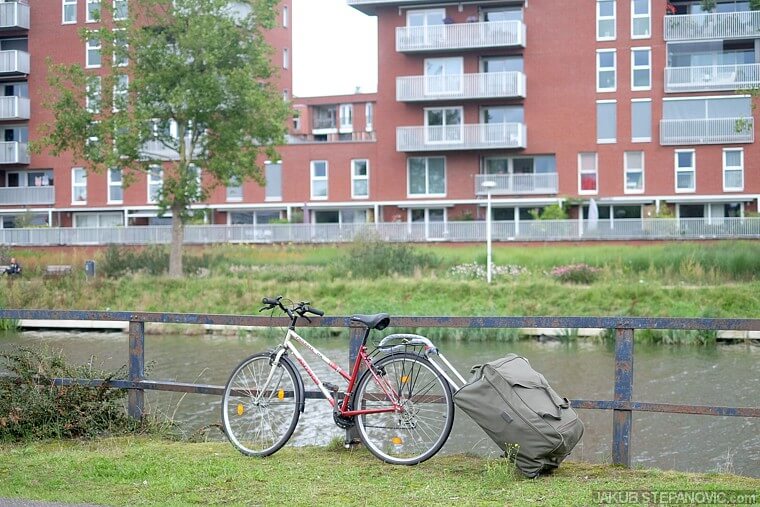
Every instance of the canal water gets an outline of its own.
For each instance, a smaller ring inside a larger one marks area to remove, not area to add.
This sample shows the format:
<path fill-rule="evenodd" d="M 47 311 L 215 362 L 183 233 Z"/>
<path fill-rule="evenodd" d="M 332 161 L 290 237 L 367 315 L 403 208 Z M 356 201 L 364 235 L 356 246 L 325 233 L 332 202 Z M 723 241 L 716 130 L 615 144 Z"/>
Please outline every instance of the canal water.
<path fill-rule="evenodd" d="M 753 407 L 760 405 L 760 347 L 746 344 L 720 345 L 711 349 L 693 347 L 645 346 L 637 344 L 635 352 L 634 401 Z M 632 456 L 635 465 L 687 471 L 710 471 L 727 470 L 760 478 L 760 420 L 749 418 L 682 415 L 636 412 L 633 417 Z M 444 341 L 437 345 L 466 378 L 472 365 L 487 362 L 511 352 L 527 357 L 561 395 L 572 399 L 609 400 L 613 398 L 614 352 L 611 346 L 583 341 L 564 343 L 556 341 L 542 342 L 530 340 L 511 343 L 480 341 Z M 249 354 L 272 347 L 278 342 L 278 337 L 205 335 L 197 336 L 150 335 L 146 337 L 145 353 L 149 379 L 223 385 L 233 368 Z M 19 345 L 45 345 L 64 352 L 73 364 L 82 364 L 95 357 L 94 364 L 110 371 L 127 363 L 128 338 L 122 333 L 49 333 L 27 332 L 0 334 L 0 350 Z M 146 401 L 149 410 L 172 417 L 188 435 L 208 427 L 207 438 L 223 438 L 213 425 L 220 421 L 218 396 L 147 392 Z M 580 416 L 587 430 L 571 458 L 593 462 L 611 462 L 612 428 L 612 411 L 580 410 Z M 322 400 L 308 400 L 291 445 L 325 444 L 345 433 L 333 424 L 330 406 Z M 454 429 L 442 452 L 452 453 L 471 452 L 483 455 L 497 455 L 499 450 L 473 421 L 457 410 Z M 347 338 L 314 338 L 313 344 L 344 366 L 348 361 Z M 306 351 L 302 350 L 317 373 L 324 380 L 340 383 L 338 378 Z M 308 378 L 303 374 L 307 389 L 313 389 Z M 305 328 L 303 335 L 308 339 L 311 331 Z"/>

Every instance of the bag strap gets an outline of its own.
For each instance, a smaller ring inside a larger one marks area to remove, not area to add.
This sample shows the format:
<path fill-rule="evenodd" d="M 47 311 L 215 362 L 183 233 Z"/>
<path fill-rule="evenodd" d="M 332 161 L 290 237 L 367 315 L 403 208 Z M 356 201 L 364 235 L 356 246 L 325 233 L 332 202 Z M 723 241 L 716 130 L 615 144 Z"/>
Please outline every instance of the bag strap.
<path fill-rule="evenodd" d="M 541 387 L 547 394 L 557 410 L 556 414 L 552 414 L 544 412 L 536 412 L 540 417 L 549 416 L 557 420 L 561 420 L 561 409 L 565 409 L 569 408 L 569 399 L 560 397 L 551 387 L 541 374 Z"/>

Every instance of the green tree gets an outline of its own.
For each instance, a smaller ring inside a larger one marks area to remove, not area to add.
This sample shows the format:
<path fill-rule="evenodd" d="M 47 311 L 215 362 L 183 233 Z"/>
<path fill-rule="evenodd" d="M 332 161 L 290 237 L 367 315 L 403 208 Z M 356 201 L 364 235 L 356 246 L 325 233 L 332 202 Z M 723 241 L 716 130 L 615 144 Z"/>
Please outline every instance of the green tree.
<path fill-rule="evenodd" d="M 38 152 L 45 148 L 53 155 L 68 152 L 94 173 L 120 169 L 125 187 L 138 175 L 162 172 L 163 184 L 154 194 L 161 213 L 172 213 L 172 237 L 169 276 L 182 276 L 182 247 L 185 223 L 193 216 L 193 204 L 204 200 L 216 186 L 252 179 L 263 185 L 263 159 L 278 160 L 275 147 L 284 143 L 287 120 L 293 113 L 271 82 L 274 72 L 270 59 L 271 51 L 262 34 L 275 25 L 277 0 L 135 0 L 129 3 L 129 14 L 114 16 L 112 2 L 103 1 L 100 23 L 81 32 L 82 39 L 100 44 L 101 73 L 80 66 L 49 63 L 48 79 L 51 93 L 44 102 L 54 115 L 54 121 L 42 127 L 32 149 Z"/>

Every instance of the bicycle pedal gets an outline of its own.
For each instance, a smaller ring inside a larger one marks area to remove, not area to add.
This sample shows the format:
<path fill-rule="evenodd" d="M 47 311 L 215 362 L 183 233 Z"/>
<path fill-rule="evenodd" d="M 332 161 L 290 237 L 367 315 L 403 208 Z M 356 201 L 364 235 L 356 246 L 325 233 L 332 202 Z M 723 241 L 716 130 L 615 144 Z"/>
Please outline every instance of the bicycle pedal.
<path fill-rule="evenodd" d="M 329 382 L 323 382 L 324 387 L 329 391 L 333 392 L 334 393 L 338 392 L 340 390 L 339 386 L 336 385 Z"/>

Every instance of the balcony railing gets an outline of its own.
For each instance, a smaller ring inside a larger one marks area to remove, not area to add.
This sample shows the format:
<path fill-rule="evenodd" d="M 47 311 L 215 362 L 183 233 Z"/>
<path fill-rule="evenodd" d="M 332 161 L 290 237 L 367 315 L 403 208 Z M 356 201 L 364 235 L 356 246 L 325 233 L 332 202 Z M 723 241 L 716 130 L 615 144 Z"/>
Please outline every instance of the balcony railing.
<path fill-rule="evenodd" d="M 679 15 L 666 15 L 664 21 L 664 37 L 666 41 L 676 41 L 710 39 L 732 39 L 754 37 L 760 37 L 760 11 L 745 11 L 743 12 L 711 13 Z"/>
<path fill-rule="evenodd" d="M 480 174 L 475 176 L 475 195 L 487 195 L 488 189 L 483 187 L 483 182 L 489 181 L 496 184 L 489 188 L 492 195 L 515 195 L 538 194 L 556 194 L 558 191 L 558 173 L 535 173 L 533 174 Z"/>
<path fill-rule="evenodd" d="M 27 149 L 27 143 L 15 141 L 10 142 L 0 142 L 0 164 L 29 164 L 30 159 Z"/>
<path fill-rule="evenodd" d="M 8 50 L 6 51 L 0 51 L 0 74 L 20 74 L 29 75 L 30 63 L 29 53 L 17 50 Z"/>
<path fill-rule="evenodd" d="M 30 119 L 30 99 L 14 96 L 10 96 L 8 97 L 0 97 L 0 120 Z"/>
<path fill-rule="evenodd" d="M 30 27 L 30 13 L 28 3 L 24 2 L 4 2 L 0 4 L 0 29 L 24 29 L 28 30 Z"/>
<path fill-rule="evenodd" d="M 494 124 L 470 124 L 445 126 L 397 127 L 397 152 L 417 151 L 462 150 L 475 149 L 495 149 L 526 148 L 526 129 L 523 123 L 496 123 Z"/>
<path fill-rule="evenodd" d="M 334 118 L 312 118 L 312 130 L 320 130 L 337 129 L 338 127 L 337 120 Z"/>
<path fill-rule="evenodd" d="M 665 68 L 666 92 L 693 92 L 748 89 L 760 86 L 760 64 L 737 64 L 733 65 L 700 66 L 686 67 L 669 67 Z"/>
<path fill-rule="evenodd" d="M 525 47 L 525 24 L 520 21 L 500 21 L 498 22 L 484 22 L 400 27 L 396 28 L 396 51 L 401 52 L 434 51 L 484 48 Z"/>
<path fill-rule="evenodd" d="M 660 123 L 660 139 L 661 145 L 717 144 L 738 143 L 752 143 L 754 139 L 754 122 L 752 116 L 742 118 L 692 119 L 669 120 L 664 118 Z"/>
<path fill-rule="evenodd" d="M 443 76 L 420 76 L 398 77 L 396 91 L 397 101 L 428 101 L 462 99 L 507 98 L 526 97 L 525 75 L 521 72 L 498 72 L 496 73 L 488 73 L 466 74 Z"/>
<path fill-rule="evenodd" d="M 0 205 L 51 205 L 55 203 L 55 190 L 53 186 L 41 186 L 39 187 L 0 187 Z"/>

